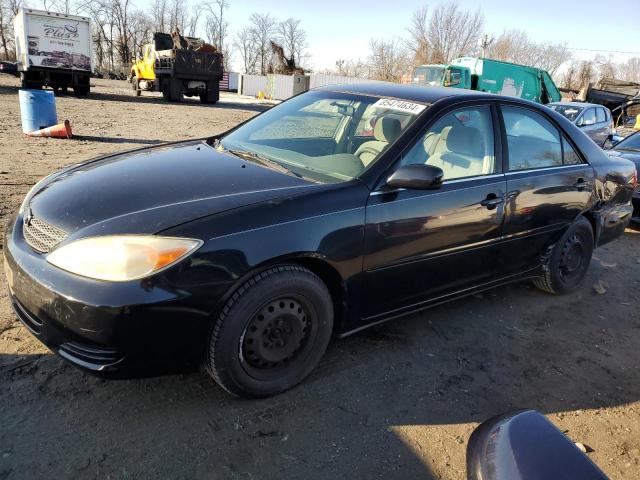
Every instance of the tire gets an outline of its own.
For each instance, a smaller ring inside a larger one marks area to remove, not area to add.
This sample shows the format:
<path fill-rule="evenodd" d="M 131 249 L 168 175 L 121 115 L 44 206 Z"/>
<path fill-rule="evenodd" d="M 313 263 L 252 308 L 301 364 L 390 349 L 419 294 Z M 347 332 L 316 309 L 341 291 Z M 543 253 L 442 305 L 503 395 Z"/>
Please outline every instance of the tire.
<path fill-rule="evenodd" d="M 80 97 L 87 96 L 90 90 L 91 89 L 87 86 L 75 86 L 77 87 L 73 87 L 74 93 L 75 96 Z"/>
<path fill-rule="evenodd" d="M 165 100 L 170 101 L 170 85 L 168 81 L 164 80 L 161 84 L 162 95 L 164 99 Z"/>
<path fill-rule="evenodd" d="M 541 290 L 554 294 L 562 294 L 569 293 L 577 289 L 583 281 L 589 266 L 594 246 L 594 238 L 593 229 L 590 223 L 586 218 L 581 216 L 572 224 L 555 245 L 547 262 L 544 266 L 544 275 L 534 280 L 534 285 Z"/>
<path fill-rule="evenodd" d="M 327 287 L 315 274 L 297 265 L 278 265 L 253 276 L 235 291 L 224 306 L 212 329 L 206 361 L 207 370 L 220 386 L 233 395 L 256 398 L 274 395 L 290 389 L 306 378 L 319 362 L 325 351 L 331 336 L 333 324 L 333 303 Z"/>
<path fill-rule="evenodd" d="M 136 75 L 131 77 L 132 88 L 135 92 L 135 96 L 137 97 L 141 96 L 142 91 L 141 90 L 139 85 L 139 81 Z"/>

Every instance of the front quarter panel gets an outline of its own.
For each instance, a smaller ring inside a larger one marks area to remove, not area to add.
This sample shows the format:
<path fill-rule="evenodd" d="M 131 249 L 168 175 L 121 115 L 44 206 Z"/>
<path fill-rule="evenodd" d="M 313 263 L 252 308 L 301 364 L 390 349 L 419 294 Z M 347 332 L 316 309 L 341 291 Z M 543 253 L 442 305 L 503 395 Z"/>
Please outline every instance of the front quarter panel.
<path fill-rule="evenodd" d="M 369 192 L 368 188 L 357 180 L 343 184 L 330 185 L 321 190 L 243 207 L 207 217 L 162 232 L 163 234 L 202 239 L 205 243 L 191 259 L 188 271 L 181 270 L 182 281 L 190 283 L 189 288 L 196 294 L 218 299 L 218 306 L 255 271 L 280 262 L 312 260 L 324 264 L 338 275 L 345 298 L 356 294 L 362 270 L 362 258 L 364 237 L 365 205 Z M 340 318 L 347 320 L 359 316 L 357 302 L 346 302 L 351 310 L 341 312 Z M 340 324 L 337 330 L 342 331 L 348 327 Z"/>

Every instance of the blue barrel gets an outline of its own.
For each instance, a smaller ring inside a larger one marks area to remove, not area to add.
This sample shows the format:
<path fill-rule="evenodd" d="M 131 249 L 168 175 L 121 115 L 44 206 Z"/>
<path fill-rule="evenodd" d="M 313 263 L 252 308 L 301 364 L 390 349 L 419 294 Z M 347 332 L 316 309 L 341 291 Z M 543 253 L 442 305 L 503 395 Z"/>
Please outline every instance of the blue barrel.
<path fill-rule="evenodd" d="M 54 92 L 49 90 L 35 90 L 21 89 L 19 92 L 19 100 L 23 133 L 28 133 L 57 124 L 57 118 Z"/>

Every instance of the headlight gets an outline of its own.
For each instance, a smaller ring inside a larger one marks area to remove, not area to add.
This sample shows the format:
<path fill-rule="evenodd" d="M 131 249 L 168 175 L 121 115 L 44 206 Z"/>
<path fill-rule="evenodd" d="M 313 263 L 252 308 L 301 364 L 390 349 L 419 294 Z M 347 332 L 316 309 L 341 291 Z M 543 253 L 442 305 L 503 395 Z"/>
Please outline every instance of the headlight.
<path fill-rule="evenodd" d="M 171 237 L 166 237 L 135 235 L 113 235 L 115 236 L 92 237 L 78 240 L 56 249 L 46 257 L 48 262 L 62 269 L 78 275 L 100 280 L 119 282 L 143 278 L 170 266 L 187 256 L 201 246 L 203 242 L 199 240 Z"/>

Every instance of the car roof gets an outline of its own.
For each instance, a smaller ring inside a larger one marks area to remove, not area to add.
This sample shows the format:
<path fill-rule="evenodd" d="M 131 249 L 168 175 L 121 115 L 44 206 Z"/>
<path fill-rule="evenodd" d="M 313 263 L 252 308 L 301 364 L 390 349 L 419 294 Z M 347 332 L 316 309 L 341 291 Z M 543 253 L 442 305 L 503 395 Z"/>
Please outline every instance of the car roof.
<path fill-rule="evenodd" d="M 582 102 L 577 102 L 573 101 L 575 102 L 554 102 L 547 104 L 550 105 L 556 105 L 569 106 L 585 108 L 592 107 L 598 107 L 607 108 L 602 105 L 598 104 Z"/>
<path fill-rule="evenodd" d="M 406 100 L 411 100 L 429 104 L 433 103 L 444 98 L 455 97 L 459 98 L 474 99 L 478 98 L 485 99 L 505 99 L 518 101 L 529 104 L 530 102 L 519 99 L 463 89 L 442 87 L 429 87 L 425 86 L 400 84 L 378 81 L 366 82 L 348 84 L 337 84 L 327 85 L 315 88 L 316 91 L 328 91 L 396 98 Z"/>

